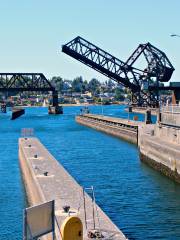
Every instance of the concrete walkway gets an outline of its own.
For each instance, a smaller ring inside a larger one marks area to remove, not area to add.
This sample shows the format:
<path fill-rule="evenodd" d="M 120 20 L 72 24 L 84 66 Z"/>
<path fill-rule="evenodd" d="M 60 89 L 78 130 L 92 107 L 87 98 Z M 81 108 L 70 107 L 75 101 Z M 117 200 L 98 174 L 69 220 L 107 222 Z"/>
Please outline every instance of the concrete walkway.
<path fill-rule="evenodd" d="M 62 223 L 67 216 L 64 212 L 62 207 L 66 205 L 70 205 L 70 215 L 74 215 L 79 216 L 83 223 L 84 230 L 83 234 L 84 238 L 82 239 L 88 239 L 87 234 L 88 230 L 93 228 L 92 203 L 91 198 L 86 194 L 85 198 L 86 202 L 86 207 L 88 223 L 87 229 L 86 230 L 85 223 L 84 201 L 82 188 L 51 154 L 47 150 L 40 142 L 37 138 L 20 138 L 19 141 L 19 156 L 20 164 L 25 185 L 28 199 L 32 205 L 51 200 L 55 199 L 56 214 L 58 225 L 56 225 L 56 235 L 57 239 L 62 239 L 59 233 L 58 226 L 60 227 Z M 125 240 L 126 238 L 123 234 L 100 208 L 96 204 L 97 210 L 95 214 L 95 220 L 96 228 L 101 229 L 104 239 Z"/>

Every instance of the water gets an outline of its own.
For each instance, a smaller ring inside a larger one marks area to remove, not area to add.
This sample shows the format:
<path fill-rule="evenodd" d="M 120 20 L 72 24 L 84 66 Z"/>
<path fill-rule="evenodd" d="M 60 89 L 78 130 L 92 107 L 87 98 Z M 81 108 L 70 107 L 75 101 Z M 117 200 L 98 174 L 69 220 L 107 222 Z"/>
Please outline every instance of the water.
<path fill-rule="evenodd" d="M 46 108 L 35 108 L 27 109 L 25 115 L 14 121 L 9 120 L 10 114 L 4 115 L 0 113 L 0 134 L 1 132 L 0 145 L 1 156 L 0 159 L 0 204 L 0 240 L 22 239 L 22 210 L 26 204 L 23 186 L 21 179 L 18 162 L 18 147 L 17 143 L 21 128 L 34 128 L 36 135 L 50 151 L 65 167 L 75 178 L 81 185 L 86 186 L 94 185 L 96 197 L 98 203 L 114 222 L 119 226 L 129 239 L 135 239 L 139 240 L 150 239 L 180 239 L 180 186 L 147 166 L 141 163 L 138 156 L 138 149 L 133 145 L 121 140 L 83 126 L 76 124 L 74 120 L 74 115 L 79 112 L 80 107 L 66 107 L 64 110 L 64 115 L 54 116 L 48 116 Z M 127 117 L 127 113 L 124 113 L 124 107 L 114 106 L 104 106 L 104 112 L 106 115 Z M 101 106 L 92 106 L 90 110 L 97 113 L 101 113 Z M 143 115 L 137 114 L 140 120 Z M 132 113 L 129 118 L 133 118 Z"/>

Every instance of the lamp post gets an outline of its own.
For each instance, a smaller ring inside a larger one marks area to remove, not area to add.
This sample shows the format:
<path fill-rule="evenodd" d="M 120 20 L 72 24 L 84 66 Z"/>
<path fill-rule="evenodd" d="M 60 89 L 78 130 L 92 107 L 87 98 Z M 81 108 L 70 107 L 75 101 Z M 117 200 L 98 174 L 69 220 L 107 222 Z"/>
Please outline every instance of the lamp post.
<path fill-rule="evenodd" d="M 180 37 L 180 35 L 176 34 L 172 34 L 169 36 L 174 37 Z"/>
<path fill-rule="evenodd" d="M 101 113 L 103 117 L 104 113 L 103 108 L 103 90 L 102 88 L 100 93 L 101 95 L 101 109 L 102 113 Z"/>
<path fill-rule="evenodd" d="M 180 35 L 178 34 L 173 34 L 169 35 L 172 37 L 176 37 L 180 38 Z M 173 104 L 172 107 L 173 108 Z M 173 113 L 173 109 L 172 110 Z"/>

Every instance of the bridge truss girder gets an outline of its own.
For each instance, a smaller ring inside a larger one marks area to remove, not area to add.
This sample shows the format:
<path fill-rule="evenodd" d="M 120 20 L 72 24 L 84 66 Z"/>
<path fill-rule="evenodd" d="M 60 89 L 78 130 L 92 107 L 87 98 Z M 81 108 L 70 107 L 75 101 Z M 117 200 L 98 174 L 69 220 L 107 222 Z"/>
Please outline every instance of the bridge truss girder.
<path fill-rule="evenodd" d="M 55 88 L 42 73 L 0 73 L 0 92 L 18 92 L 29 91 L 36 92 L 47 92 L 51 91 L 52 92 L 53 102 L 53 106 L 57 106 L 58 104 L 58 96 L 57 92 Z"/>
<path fill-rule="evenodd" d="M 115 57 L 98 47 L 84 39 L 78 36 L 74 39 L 68 43 L 62 46 L 62 51 L 72 57 L 108 77 L 117 82 L 130 89 L 132 93 L 134 103 L 138 105 L 158 105 L 159 97 L 159 93 L 157 89 L 153 93 L 147 89 L 143 89 L 143 84 L 147 83 L 149 88 L 149 83 L 151 82 L 152 78 L 156 78 L 155 84 L 158 90 L 159 82 L 165 82 L 169 81 L 174 70 L 174 68 L 165 54 L 165 53 L 155 47 L 149 43 L 145 44 L 140 44 L 126 62 L 124 62 Z M 139 69 L 134 67 L 133 65 L 140 56 L 144 56 L 147 66 L 145 69 Z"/>

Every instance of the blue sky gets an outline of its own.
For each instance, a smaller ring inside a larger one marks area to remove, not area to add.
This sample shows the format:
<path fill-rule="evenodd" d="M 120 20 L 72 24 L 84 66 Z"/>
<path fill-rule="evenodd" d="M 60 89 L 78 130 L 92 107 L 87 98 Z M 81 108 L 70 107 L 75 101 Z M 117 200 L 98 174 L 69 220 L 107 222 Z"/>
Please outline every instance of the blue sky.
<path fill-rule="evenodd" d="M 176 0 L 167 1 L 163 0 L 136 0 L 123 1 L 121 0 L 57 0 L 0 0 L 0 27 L 1 31 L 0 52 L 0 72 L 42 72 L 48 77 L 59 75 L 68 80 L 80 75 L 89 81 L 92 77 L 96 77 L 100 80 L 107 80 L 104 76 L 80 63 L 61 52 L 61 45 L 71 40 L 75 37 L 79 35 L 104 49 L 119 58 L 125 61 L 137 46 L 141 43 L 149 42 L 165 52 L 176 69 L 171 80 L 180 81 L 180 38 L 173 38 L 169 36 L 172 33 L 180 34 L 180 1 Z"/>

